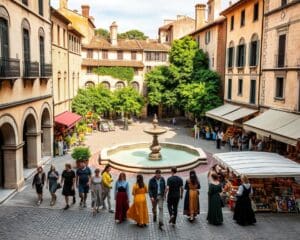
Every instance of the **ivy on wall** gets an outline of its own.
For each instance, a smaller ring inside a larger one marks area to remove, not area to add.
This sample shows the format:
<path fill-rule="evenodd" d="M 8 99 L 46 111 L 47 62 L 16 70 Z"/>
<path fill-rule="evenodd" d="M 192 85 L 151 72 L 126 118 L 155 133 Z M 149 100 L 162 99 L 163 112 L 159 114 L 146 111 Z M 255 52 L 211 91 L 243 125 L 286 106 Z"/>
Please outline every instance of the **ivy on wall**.
<path fill-rule="evenodd" d="M 124 80 L 129 82 L 133 80 L 134 74 L 134 69 L 130 67 L 99 67 L 94 70 L 95 74 L 102 76 L 110 76 L 117 79 Z"/>

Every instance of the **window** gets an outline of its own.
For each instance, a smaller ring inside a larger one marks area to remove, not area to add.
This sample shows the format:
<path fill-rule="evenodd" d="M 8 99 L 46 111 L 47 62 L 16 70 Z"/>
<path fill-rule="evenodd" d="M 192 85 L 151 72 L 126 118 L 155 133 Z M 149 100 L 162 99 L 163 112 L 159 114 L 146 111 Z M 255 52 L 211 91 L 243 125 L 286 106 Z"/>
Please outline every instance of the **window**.
<path fill-rule="evenodd" d="M 57 97 L 58 103 L 61 99 L 61 91 L 60 93 L 61 87 L 61 72 L 58 72 L 57 77 L 58 75 L 57 82 L 58 80 L 57 85 L 57 95 L 58 93 Z"/>
<path fill-rule="evenodd" d="M 231 100 L 232 96 L 232 79 L 228 79 L 227 92 L 227 99 L 230 100 Z"/>
<path fill-rule="evenodd" d="M 92 74 L 93 72 L 93 67 L 89 66 L 87 68 L 87 74 Z"/>
<path fill-rule="evenodd" d="M 155 61 L 159 61 L 160 59 L 160 53 L 159 52 L 155 52 Z"/>
<path fill-rule="evenodd" d="M 287 0 L 281 0 L 281 6 L 283 6 L 287 5 Z"/>
<path fill-rule="evenodd" d="M 136 60 L 136 52 L 134 51 L 132 52 L 131 53 L 131 60 Z"/>
<path fill-rule="evenodd" d="M 108 59 L 108 51 L 106 50 L 102 50 L 102 59 Z"/>
<path fill-rule="evenodd" d="M 207 31 L 205 34 L 205 43 L 208 44 L 209 44 L 210 40 L 210 31 Z"/>
<path fill-rule="evenodd" d="M 120 89 L 125 87 L 125 84 L 124 83 L 119 81 L 119 82 L 116 83 L 115 87 L 116 89 Z"/>
<path fill-rule="evenodd" d="M 23 50 L 24 68 L 24 75 L 27 76 L 29 75 L 30 65 L 30 39 L 29 30 L 24 28 L 23 31 Z"/>
<path fill-rule="evenodd" d="M 241 15 L 241 22 L 240 23 L 241 27 L 245 25 L 245 10 L 242 10 Z"/>
<path fill-rule="evenodd" d="M 93 49 L 88 49 L 87 52 L 87 58 L 91 58 L 92 60 L 93 56 Z"/>
<path fill-rule="evenodd" d="M 0 57 L 4 60 L 9 58 L 9 46 L 8 29 L 8 21 L 6 19 L 2 18 L 0 18 L 0 45 L 1 43 L 0 50 Z"/>
<path fill-rule="evenodd" d="M 146 52 L 146 61 L 151 61 L 151 53 L 150 52 Z"/>
<path fill-rule="evenodd" d="M 165 53 L 161 53 L 161 61 L 165 62 L 166 60 L 167 62 L 167 54 Z"/>
<path fill-rule="evenodd" d="M 241 39 L 239 44 L 237 48 L 237 67 L 244 67 L 245 65 L 245 44 L 244 39 Z"/>
<path fill-rule="evenodd" d="M 22 0 L 22 3 L 26 5 L 28 5 L 28 0 Z"/>
<path fill-rule="evenodd" d="M 101 85 L 105 88 L 109 90 L 110 90 L 110 83 L 107 81 L 103 81 L 102 83 L 101 81 Z"/>
<path fill-rule="evenodd" d="M 150 67 L 152 66 L 146 66 L 146 72 L 150 72 L 152 68 Z"/>
<path fill-rule="evenodd" d="M 45 0 L 38 0 L 39 12 L 40 15 L 43 16 L 44 9 L 43 8 L 43 1 Z"/>
<path fill-rule="evenodd" d="M 44 72 L 45 56 L 45 49 L 44 38 L 45 37 L 41 36 L 39 38 L 40 58 L 40 64 L 41 74 L 43 77 Z"/>
<path fill-rule="evenodd" d="M 284 78 L 282 77 L 277 77 L 276 80 L 276 90 L 275 97 L 278 98 L 282 98 L 280 99 L 284 98 Z"/>
<path fill-rule="evenodd" d="M 252 66 L 256 66 L 258 65 L 259 51 L 259 43 L 258 36 L 255 34 L 252 38 L 250 43 L 250 47 L 249 51 L 250 49 L 249 57 L 250 57 L 249 61 L 249 65 Z"/>
<path fill-rule="evenodd" d="M 117 59 L 119 60 L 123 60 L 123 51 L 117 51 Z"/>
<path fill-rule="evenodd" d="M 231 32 L 234 28 L 234 16 L 231 16 L 230 27 Z"/>
<path fill-rule="evenodd" d="M 243 93 L 243 79 L 239 79 L 238 82 L 238 95 L 240 95 L 240 97 Z"/>
<path fill-rule="evenodd" d="M 137 91 L 139 91 L 139 83 L 137 82 L 132 82 L 131 84 L 132 88 L 136 90 Z"/>
<path fill-rule="evenodd" d="M 60 47 L 60 28 L 57 24 L 57 43 Z"/>
<path fill-rule="evenodd" d="M 251 80 L 250 87 L 250 104 L 255 104 L 256 100 L 256 80 Z"/>
<path fill-rule="evenodd" d="M 95 83 L 91 81 L 87 81 L 85 84 L 86 89 L 87 88 L 90 88 L 95 87 Z"/>
<path fill-rule="evenodd" d="M 286 34 L 283 34 L 279 36 L 278 54 L 277 65 L 279 67 L 284 67 L 285 65 L 285 59 L 286 43 Z"/>
<path fill-rule="evenodd" d="M 66 35 L 66 31 L 67 30 L 63 29 L 63 47 L 66 47 L 66 38 L 65 40 Z"/>
<path fill-rule="evenodd" d="M 257 3 L 254 5 L 253 20 L 254 21 L 255 21 L 259 19 L 259 3 Z"/>
<path fill-rule="evenodd" d="M 233 67 L 234 55 L 234 44 L 235 43 L 231 42 L 228 49 L 228 57 L 227 62 L 228 68 L 232 68 Z"/>

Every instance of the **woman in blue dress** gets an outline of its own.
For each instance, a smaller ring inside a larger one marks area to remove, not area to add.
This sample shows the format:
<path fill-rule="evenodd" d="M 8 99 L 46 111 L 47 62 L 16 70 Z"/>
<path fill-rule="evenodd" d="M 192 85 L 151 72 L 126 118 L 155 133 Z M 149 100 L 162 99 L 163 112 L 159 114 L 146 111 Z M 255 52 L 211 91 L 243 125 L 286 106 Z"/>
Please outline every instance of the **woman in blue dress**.
<path fill-rule="evenodd" d="M 50 206 L 56 205 L 55 204 L 57 198 L 56 193 L 56 192 L 58 188 L 59 173 L 56 170 L 55 166 L 53 165 L 51 165 L 50 169 L 47 175 L 47 185 L 49 189 L 49 191 L 51 195 L 51 199 Z"/>

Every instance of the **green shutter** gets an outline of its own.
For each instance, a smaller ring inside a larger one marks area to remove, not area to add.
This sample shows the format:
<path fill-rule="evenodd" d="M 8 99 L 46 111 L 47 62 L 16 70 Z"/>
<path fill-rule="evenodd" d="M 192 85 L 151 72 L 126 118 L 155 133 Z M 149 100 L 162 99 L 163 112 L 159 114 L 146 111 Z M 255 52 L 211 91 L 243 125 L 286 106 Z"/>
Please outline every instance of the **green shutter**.
<path fill-rule="evenodd" d="M 256 55 L 256 66 L 259 66 L 260 54 L 261 53 L 260 48 L 260 42 L 261 41 L 257 40 L 257 44 Z"/>

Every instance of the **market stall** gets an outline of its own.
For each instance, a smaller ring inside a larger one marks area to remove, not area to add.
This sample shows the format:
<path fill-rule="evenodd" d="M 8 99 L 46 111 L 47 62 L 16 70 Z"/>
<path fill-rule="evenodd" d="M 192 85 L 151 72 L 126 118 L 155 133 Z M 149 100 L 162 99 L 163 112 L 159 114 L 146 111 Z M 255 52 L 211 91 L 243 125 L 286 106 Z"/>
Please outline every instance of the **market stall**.
<path fill-rule="evenodd" d="M 224 167 L 228 168 L 231 173 L 229 178 L 230 184 L 230 193 L 228 199 L 229 207 L 233 209 L 235 204 L 235 196 L 239 183 L 239 176 L 244 175 L 251 179 L 251 183 L 253 188 L 253 200 L 257 211 L 289 212 L 299 212 L 300 206 L 300 185 L 298 180 L 300 176 L 300 164 L 290 160 L 276 153 L 247 151 L 245 152 L 234 152 L 214 154 L 213 157 Z"/>

